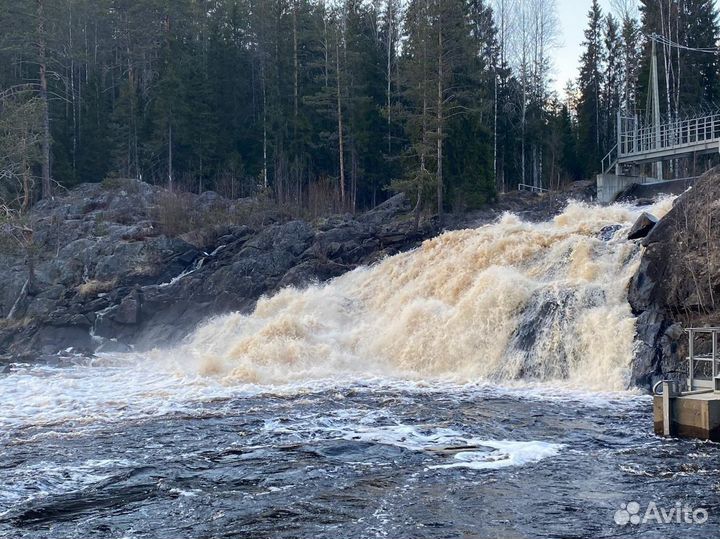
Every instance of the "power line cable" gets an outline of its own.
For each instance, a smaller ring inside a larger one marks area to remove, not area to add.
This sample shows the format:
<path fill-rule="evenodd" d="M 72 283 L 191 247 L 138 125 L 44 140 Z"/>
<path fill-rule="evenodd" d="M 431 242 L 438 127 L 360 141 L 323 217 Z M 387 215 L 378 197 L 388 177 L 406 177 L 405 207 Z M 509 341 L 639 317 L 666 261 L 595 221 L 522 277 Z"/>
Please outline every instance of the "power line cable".
<path fill-rule="evenodd" d="M 677 43 L 664 36 L 656 34 L 652 34 L 648 37 L 663 45 L 675 48 L 692 52 L 697 52 L 716 55 L 720 54 L 720 49 L 714 48 L 701 48 L 691 47 Z"/>

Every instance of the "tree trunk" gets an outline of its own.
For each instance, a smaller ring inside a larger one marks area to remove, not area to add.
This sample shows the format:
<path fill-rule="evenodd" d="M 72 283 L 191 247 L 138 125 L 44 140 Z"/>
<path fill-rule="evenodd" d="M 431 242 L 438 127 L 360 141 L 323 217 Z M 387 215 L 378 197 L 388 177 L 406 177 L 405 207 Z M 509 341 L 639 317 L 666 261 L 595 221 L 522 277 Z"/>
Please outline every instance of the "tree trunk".
<path fill-rule="evenodd" d="M 50 198 L 52 194 L 50 162 L 50 132 L 49 109 L 47 79 L 46 41 L 45 26 L 44 0 L 37 0 L 37 10 L 38 24 L 37 28 L 39 73 L 40 81 L 41 112 L 43 125 L 42 142 L 41 171 L 42 179 L 42 198 Z"/>
<path fill-rule="evenodd" d="M 387 144 L 388 158 L 391 153 L 391 85 L 393 37 L 393 20 L 394 16 L 393 9 L 393 0 L 388 0 L 387 3 L 387 59 L 387 81 L 386 96 L 387 118 Z"/>
<path fill-rule="evenodd" d="M 294 110 L 293 109 L 294 116 L 293 130 L 294 136 L 294 143 L 297 145 L 298 108 L 299 90 L 299 70 L 298 47 L 297 16 L 297 0 L 293 0 L 292 22 L 293 26 L 293 52 L 294 74 L 294 83 L 293 92 L 294 104 L 293 102 Z"/>
<path fill-rule="evenodd" d="M 339 169 L 340 187 L 341 203 L 344 208 L 345 202 L 345 191 L 344 150 L 343 127 L 342 117 L 341 94 L 340 54 L 339 43 L 336 43 L 336 83 L 337 105 L 338 132 L 339 150 Z"/>
<path fill-rule="evenodd" d="M 526 147 L 525 149 L 526 133 L 527 103 L 527 81 L 528 75 L 527 52 L 527 43 L 526 12 L 525 7 L 521 8 L 522 52 L 521 76 L 522 90 L 521 125 L 521 179 L 520 183 L 526 183 Z"/>
<path fill-rule="evenodd" d="M 23 198 L 21 210 L 24 213 L 29 209 L 31 201 L 32 182 L 31 177 L 31 170 L 26 155 L 25 140 L 23 140 L 22 156 L 23 155 L 21 167 L 22 171 Z"/>
<path fill-rule="evenodd" d="M 437 107 L 437 175 L 436 173 L 437 187 L 438 221 L 442 226 L 443 218 L 443 116 L 443 44 L 442 21 L 442 14 L 439 12 L 438 21 L 438 52 Z"/>
<path fill-rule="evenodd" d="M 504 193 L 504 188 L 498 181 L 499 177 L 498 170 L 498 136 L 497 132 L 498 120 L 498 86 L 497 65 L 493 68 L 494 88 L 493 111 L 493 171 L 496 189 L 502 193 Z"/>
<path fill-rule="evenodd" d="M 299 209 L 301 202 L 301 178 L 302 174 L 301 169 L 300 154 L 301 150 L 298 138 L 299 108 L 299 67 L 298 44 L 298 0 L 293 0 L 292 13 L 293 39 L 293 129 L 292 173 L 294 177 L 295 197 L 296 203 Z M 287 190 L 290 191 L 290 186 Z"/>
<path fill-rule="evenodd" d="M 261 68 L 261 81 L 262 89 L 263 111 L 263 167 L 262 171 L 263 183 L 263 188 L 268 189 L 268 145 L 267 122 L 267 95 L 266 80 L 264 64 L 264 59 L 263 57 Z"/>
<path fill-rule="evenodd" d="M 324 64 L 324 75 L 325 87 L 328 88 L 329 86 L 329 47 L 328 36 L 327 19 L 327 15 L 325 5 L 325 1 L 322 2 L 323 24 Z"/>
<path fill-rule="evenodd" d="M 420 217 L 421 204 L 422 200 L 422 192 L 419 188 L 417 194 L 417 199 L 416 204 L 413 211 L 414 215 L 414 224 L 413 231 L 416 233 L 419 227 Z"/>

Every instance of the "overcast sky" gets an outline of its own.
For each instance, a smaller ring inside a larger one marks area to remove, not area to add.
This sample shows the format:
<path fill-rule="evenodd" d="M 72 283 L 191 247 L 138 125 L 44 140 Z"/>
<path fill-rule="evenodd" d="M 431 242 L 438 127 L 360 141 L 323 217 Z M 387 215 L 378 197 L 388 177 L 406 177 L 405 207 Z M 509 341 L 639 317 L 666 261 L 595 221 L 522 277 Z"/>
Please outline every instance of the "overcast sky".
<path fill-rule="evenodd" d="M 553 86 L 561 93 L 568 79 L 577 78 L 579 62 L 579 58 L 581 54 L 581 43 L 585 37 L 583 33 L 587 23 L 587 13 L 591 5 L 591 0 L 557 0 L 557 11 L 560 22 L 560 45 L 555 52 L 554 64 L 555 72 L 555 82 Z M 599 0 L 604 13 L 607 13 L 610 4 L 609 0 Z"/>

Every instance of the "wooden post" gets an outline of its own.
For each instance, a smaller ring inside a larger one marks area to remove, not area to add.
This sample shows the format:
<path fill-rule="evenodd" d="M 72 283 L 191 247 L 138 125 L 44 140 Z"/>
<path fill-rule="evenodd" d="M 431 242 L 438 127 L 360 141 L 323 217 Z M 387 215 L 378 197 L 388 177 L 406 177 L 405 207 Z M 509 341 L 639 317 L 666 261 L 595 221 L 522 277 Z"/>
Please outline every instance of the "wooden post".
<path fill-rule="evenodd" d="M 663 381 L 662 385 L 663 413 L 663 436 L 671 436 L 671 420 L 672 416 L 671 411 L 671 391 L 672 383 L 668 381 Z"/>

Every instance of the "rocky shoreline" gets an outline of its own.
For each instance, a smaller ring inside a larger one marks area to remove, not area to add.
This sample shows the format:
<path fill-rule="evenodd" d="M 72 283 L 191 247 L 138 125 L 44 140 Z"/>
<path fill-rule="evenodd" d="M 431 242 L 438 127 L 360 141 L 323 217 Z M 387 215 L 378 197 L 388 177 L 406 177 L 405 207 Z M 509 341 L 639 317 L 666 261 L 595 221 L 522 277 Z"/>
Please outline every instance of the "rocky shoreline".
<path fill-rule="evenodd" d="M 687 376 L 687 337 L 683 328 L 719 325 L 717 310 L 720 304 L 720 168 L 715 168 L 705 174 L 687 191 L 676 199 L 672 209 L 657 223 L 642 241 L 644 249 L 639 269 L 629 284 L 628 300 L 637 318 L 637 348 L 634 361 L 632 379 L 638 385 L 648 388 L 661 379 L 684 380 Z"/>

